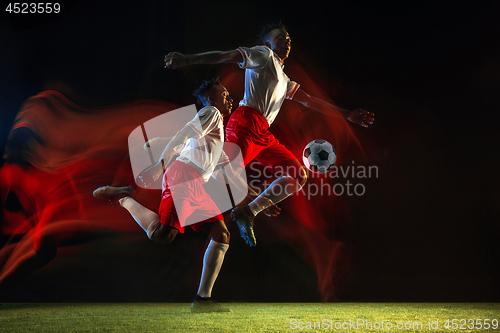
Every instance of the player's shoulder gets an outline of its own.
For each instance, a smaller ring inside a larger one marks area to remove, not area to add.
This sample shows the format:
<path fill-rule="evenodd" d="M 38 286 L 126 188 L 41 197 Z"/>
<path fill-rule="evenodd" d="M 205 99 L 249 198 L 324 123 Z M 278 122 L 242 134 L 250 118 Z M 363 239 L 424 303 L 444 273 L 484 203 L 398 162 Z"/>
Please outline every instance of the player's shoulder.
<path fill-rule="evenodd" d="M 198 114 L 209 114 L 220 113 L 217 107 L 210 105 L 211 106 L 206 106 L 199 110 Z"/>
<path fill-rule="evenodd" d="M 264 54 L 270 55 L 272 54 L 272 50 L 268 47 L 265 45 L 257 45 L 251 48 L 254 49 L 252 50 L 258 51 Z"/>
<path fill-rule="evenodd" d="M 199 110 L 198 115 L 198 117 L 208 118 L 217 117 L 215 118 L 220 118 L 222 117 L 220 111 L 214 106 L 206 106 Z"/>

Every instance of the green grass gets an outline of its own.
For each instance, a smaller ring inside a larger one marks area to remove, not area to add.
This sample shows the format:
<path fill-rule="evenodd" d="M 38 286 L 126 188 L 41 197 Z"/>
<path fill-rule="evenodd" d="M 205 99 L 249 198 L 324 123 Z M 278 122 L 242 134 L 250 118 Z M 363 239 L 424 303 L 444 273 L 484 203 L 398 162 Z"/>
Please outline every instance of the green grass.
<path fill-rule="evenodd" d="M 380 303 L 231 303 L 227 304 L 233 311 L 229 313 L 205 314 L 191 314 L 189 304 L 175 303 L 126 303 L 122 304 L 102 303 L 97 304 L 87 303 L 48 303 L 14 304 L 0 304 L 0 331 L 13 332 L 85 332 L 108 331 L 131 332 L 295 332 L 299 331 L 338 332 L 463 332 L 496 331 L 500 330 L 500 326 L 496 329 L 478 329 L 477 322 L 473 328 L 470 322 L 460 330 L 460 319 L 479 319 L 500 320 L 500 304 L 474 304 Z M 365 324 L 344 329 L 335 329 L 335 323 L 346 326 L 349 321 L 354 324 L 359 320 Z M 439 329 L 429 329 L 429 323 L 439 321 Z M 453 318 L 458 320 L 456 329 L 451 328 Z M 407 328 L 397 329 L 397 323 L 407 324 Z M 450 329 L 443 327 L 449 319 Z M 372 322 L 372 328 L 366 326 L 366 322 Z M 392 329 L 386 329 L 389 321 L 392 325 Z M 384 330 L 376 324 L 380 325 L 384 321 Z"/>

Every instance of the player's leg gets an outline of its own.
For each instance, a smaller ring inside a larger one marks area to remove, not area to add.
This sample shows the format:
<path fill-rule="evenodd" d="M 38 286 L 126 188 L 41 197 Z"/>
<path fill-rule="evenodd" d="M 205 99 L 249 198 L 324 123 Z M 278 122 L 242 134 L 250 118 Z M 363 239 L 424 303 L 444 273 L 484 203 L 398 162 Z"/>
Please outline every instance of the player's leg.
<path fill-rule="evenodd" d="M 262 150 L 256 158 L 258 162 L 267 167 L 272 167 L 278 178 L 263 192 L 249 204 L 237 207 L 231 212 L 233 220 L 237 223 L 240 228 L 240 233 L 247 243 L 251 246 L 256 246 L 256 241 L 253 229 L 254 221 L 255 216 L 262 211 L 282 201 L 292 194 L 298 192 L 306 182 L 307 176 L 305 171 L 299 162 L 291 152 L 270 134 L 269 135 L 271 142 L 267 148 Z M 245 225 L 244 229 L 240 226 Z"/>
<path fill-rule="evenodd" d="M 298 192 L 306 182 L 307 176 L 298 160 L 294 159 L 281 162 L 276 165 L 277 169 L 284 170 L 284 173 L 280 176 L 272 183 L 258 196 L 251 202 L 247 205 L 240 206 L 233 209 L 232 214 L 233 218 L 240 228 L 240 233 L 243 239 L 251 246 L 256 246 L 256 238 L 253 229 L 255 216 L 264 210 L 282 201 L 294 193 Z M 245 225 L 244 229 L 240 226 Z"/>
<path fill-rule="evenodd" d="M 97 189 L 93 192 L 93 196 L 98 199 L 110 201 L 112 203 L 117 203 L 124 208 L 127 209 L 134 219 L 144 231 L 148 234 L 148 229 L 150 225 L 159 220 L 158 215 L 140 204 L 131 197 L 134 191 L 131 186 L 123 187 L 104 186 Z"/>
<path fill-rule="evenodd" d="M 94 197 L 104 200 L 117 203 L 128 211 L 141 228 L 145 231 L 148 237 L 154 241 L 160 243 L 169 243 L 174 239 L 177 233 L 177 229 L 161 224 L 159 215 L 143 206 L 130 196 L 133 192 L 132 187 L 116 187 L 104 186 L 106 187 L 101 187 L 94 191 Z"/>
<path fill-rule="evenodd" d="M 229 247 L 229 243 L 230 235 L 224 222 L 224 221 L 211 222 L 209 234 L 211 239 L 206 249 L 203 261 L 203 269 L 200 283 L 198 291 L 198 295 L 202 297 L 211 297 L 212 288 L 218 275 L 224 259 L 225 254 Z"/>
<path fill-rule="evenodd" d="M 263 145 L 255 144 L 255 143 L 250 136 L 246 136 L 238 132 L 233 132 L 233 136 L 226 137 L 227 141 L 224 145 L 224 151 L 231 161 L 235 160 L 238 154 L 241 154 L 243 163 L 240 167 L 244 168 L 249 163 L 265 148 Z M 246 214 L 241 219 L 237 206 L 231 213 L 232 218 L 238 226 L 240 235 L 249 246 L 256 246 L 256 241 L 253 229 L 253 219 L 249 218 L 245 218 Z M 240 135 L 234 135 L 234 133 L 238 134 Z M 249 216 L 254 216 L 250 214 Z"/>
<path fill-rule="evenodd" d="M 198 291 L 195 299 L 192 304 L 192 312 L 226 312 L 230 310 L 213 301 L 211 297 L 213 287 L 218 276 L 224 260 L 225 255 L 229 247 L 230 234 L 223 220 L 212 222 L 203 225 L 201 229 L 206 230 L 208 229 L 210 241 L 205 251 L 203 262 L 203 268 Z"/>
<path fill-rule="evenodd" d="M 158 227 L 159 221 L 159 216 L 155 213 L 142 205 L 132 198 L 128 196 L 120 199 L 119 204 L 128 211 L 140 227 L 145 231 L 149 238 L 151 238 L 151 233 Z"/>
<path fill-rule="evenodd" d="M 198 297 L 210 299 L 212 289 L 221 267 L 225 254 L 229 247 L 230 235 L 219 209 L 208 193 L 204 190 L 202 178 L 197 177 L 189 183 L 179 184 L 172 186 L 171 191 L 178 213 L 178 219 L 181 226 L 188 224 L 195 231 L 203 231 L 208 233 L 210 237 L 210 241 L 206 249 L 203 260 L 203 268 L 198 291 Z M 187 167 L 186 172 L 191 171 Z"/>
<path fill-rule="evenodd" d="M 150 235 L 150 239 L 157 243 L 163 244 L 167 244 L 172 242 L 178 233 L 179 231 L 178 229 L 159 223 L 156 229 L 152 230 L 149 235 Z"/>
<path fill-rule="evenodd" d="M 120 205 L 124 208 L 127 209 L 137 223 L 146 233 L 150 239 L 157 243 L 171 243 L 179 231 L 176 228 L 160 223 L 160 216 L 139 203 L 132 198 L 127 196 L 119 200 Z"/>
<path fill-rule="evenodd" d="M 209 234 L 210 240 L 205 252 L 203 259 L 203 267 L 198 290 L 197 295 L 191 306 L 193 312 L 225 312 L 229 310 L 212 300 L 212 289 L 220 271 L 226 253 L 229 247 L 230 234 L 223 220 L 223 216 L 215 203 L 205 190 L 203 186 L 203 181 L 200 177 L 196 177 L 189 184 L 178 185 L 172 186 L 171 193 L 174 198 L 179 194 L 181 198 L 186 198 L 189 193 L 189 199 L 179 201 L 179 196 L 175 202 L 179 212 L 178 219 L 181 226 L 189 223 L 190 227 L 195 231 L 204 231 Z M 189 167 L 183 171 L 190 172 Z"/>

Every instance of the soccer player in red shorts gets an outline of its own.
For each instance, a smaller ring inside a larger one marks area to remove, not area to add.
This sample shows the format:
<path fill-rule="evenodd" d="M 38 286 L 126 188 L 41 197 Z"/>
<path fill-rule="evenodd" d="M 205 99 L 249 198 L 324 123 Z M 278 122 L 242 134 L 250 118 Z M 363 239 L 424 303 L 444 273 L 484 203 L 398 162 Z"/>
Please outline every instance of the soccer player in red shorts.
<path fill-rule="evenodd" d="M 236 143 L 241 148 L 245 165 L 255 159 L 265 166 L 271 166 L 278 170 L 285 171 L 272 184 L 248 205 L 237 207 L 232 211 L 233 218 L 238 224 L 241 235 L 250 246 L 256 246 L 256 240 L 253 231 L 253 221 L 255 216 L 270 205 L 274 205 L 301 189 L 306 181 L 306 173 L 295 156 L 274 137 L 268 129 L 276 117 L 284 100 L 290 99 L 322 113 L 343 118 L 365 127 L 373 123 L 374 114 L 360 109 L 352 111 L 343 110 L 315 97 L 311 96 L 301 89 L 299 84 L 290 80 L 283 70 L 284 62 L 288 57 L 291 49 L 291 40 L 286 28 L 281 23 L 266 25 L 259 36 L 264 45 L 255 46 L 251 48 L 241 47 L 236 50 L 207 52 L 198 54 L 186 55 L 175 52 L 167 54 L 165 58 L 166 68 L 176 68 L 193 64 L 208 64 L 237 63 L 241 68 L 245 68 L 245 91 L 244 98 L 230 118 L 226 128 L 226 141 Z M 227 152 L 230 159 L 233 153 Z"/>
<path fill-rule="evenodd" d="M 94 193 L 95 198 L 117 202 L 129 212 L 151 240 L 160 243 L 170 243 L 178 233 L 182 233 L 189 220 L 197 222 L 189 226 L 196 231 L 207 231 L 211 239 L 203 258 L 203 268 L 198 292 L 192 307 L 193 312 L 224 312 L 229 310 L 211 300 L 211 292 L 229 246 L 230 235 L 223 218 L 215 203 L 205 191 L 203 185 L 212 175 L 216 166 L 227 163 L 229 161 L 222 149 L 224 142 L 224 132 L 222 118 L 231 113 L 232 101 L 227 90 L 216 78 L 203 84 L 195 93 L 204 106 L 193 120 L 188 123 L 168 142 L 157 164 L 150 168 L 159 178 L 164 171 L 162 166 L 165 165 L 162 196 L 158 214 L 146 208 L 131 197 L 134 191 L 131 187 L 100 187 Z"/>

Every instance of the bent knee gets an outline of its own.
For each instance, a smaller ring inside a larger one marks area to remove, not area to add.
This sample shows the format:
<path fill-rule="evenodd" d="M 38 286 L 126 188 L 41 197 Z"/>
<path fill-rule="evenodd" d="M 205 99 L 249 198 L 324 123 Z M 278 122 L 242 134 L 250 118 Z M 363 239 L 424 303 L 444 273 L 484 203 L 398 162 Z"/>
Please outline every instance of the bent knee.
<path fill-rule="evenodd" d="M 230 238 L 230 233 L 227 229 L 221 233 L 221 241 L 222 239 L 221 243 L 229 244 Z"/>
<path fill-rule="evenodd" d="M 294 160 L 292 161 L 288 161 L 278 165 L 278 167 L 286 172 L 279 174 L 278 172 L 277 176 L 287 176 L 294 179 L 298 186 L 297 191 L 301 189 L 305 184 L 307 180 L 307 175 L 305 167 L 300 164 L 298 160 Z"/>
<path fill-rule="evenodd" d="M 304 168 L 301 168 L 296 171 L 296 172 L 292 174 L 288 174 L 288 178 L 289 177 L 295 180 L 297 187 L 293 189 L 296 193 L 296 191 L 300 191 L 305 184 L 307 180 L 307 174 Z"/>
<path fill-rule="evenodd" d="M 306 174 L 305 168 L 301 167 L 299 170 L 298 175 L 298 177 L 296 177 L 297 182 L 300 186 L 301 189 L 305 184 L 307 181 L 307 172 Z"/>
<path fill-rule="evenodd" d="M 230 233 L 227 228 L 223 221 L 219 221 L 218 224 L 216 224 L 212 225 L 210 232 L 210 237 L 215 241 L 220 243 L 229 244 L 230 238 Z"/>
<path fill-rule="evenodd" d="M 216 235 L 213 235 L 212 238 L 215 241 L 220 243 L 229 244 L 230 240 L 230 235 L 229 231 L 226 230 L 226 231 L 220 233 Z"/>
<path fill-rule="evenodd" d="M 150 235 L 150 239 L 157 243 L 163 244 L 167 244 L 172 242 L 175 238 L 178 233 L 178 230 L 172 227 L 161 224 L 159 224 L 159 225 Z"/>

